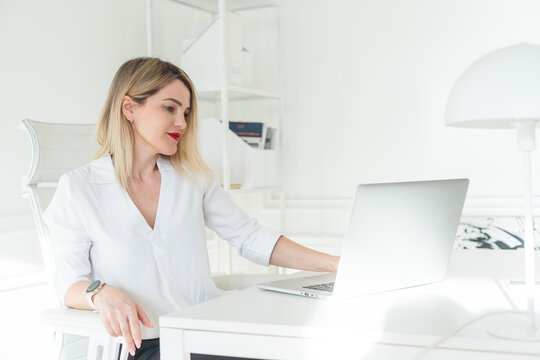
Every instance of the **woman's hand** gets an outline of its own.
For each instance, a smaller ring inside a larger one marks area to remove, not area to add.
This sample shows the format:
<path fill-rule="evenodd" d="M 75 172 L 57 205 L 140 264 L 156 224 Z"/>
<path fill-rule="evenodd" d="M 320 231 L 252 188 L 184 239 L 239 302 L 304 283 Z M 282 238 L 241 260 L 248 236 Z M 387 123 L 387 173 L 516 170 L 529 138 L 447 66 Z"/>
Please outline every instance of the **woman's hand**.
<path fill-rule="evenodd" d="M 340 260 L 340 256 L 331 256 L 330 258 L 331 268 L 331 272 L 337 272 L 339 265 Z"/>
<path fill-rule="evenodd" d="M 135 355 L 135 346 L 140 349 L 141 341 L 141 337 L 139 321 L 146 327 L 154 327 L 148 317 L 139 305 L 134 302 L 128 295 L 121 290 L 110 285 L 106 284 L 93 298 L 93 302 L 100 313 L 102 322 L 110 335 L 114 337 L 123 336 L 126 342 L 126 345 L 131 355 Z"/>
<path fill-rule="evenodd" d="M 334 256 L 311 249 L 298 244 L 284 236 L 281 236 L 276 243 L 270 257 L 270 264 L 283 267 L 310 271 L 329 272 L 336 272 L 339 266 L 340 256 Z"/>

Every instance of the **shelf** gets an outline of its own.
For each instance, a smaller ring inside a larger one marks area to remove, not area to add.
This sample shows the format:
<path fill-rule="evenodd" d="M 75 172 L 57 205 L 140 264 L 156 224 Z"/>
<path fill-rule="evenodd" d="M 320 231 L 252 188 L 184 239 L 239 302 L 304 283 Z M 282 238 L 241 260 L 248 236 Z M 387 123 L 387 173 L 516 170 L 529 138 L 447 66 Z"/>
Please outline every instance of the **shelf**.
<path fill-rule="evenodd" d="M 227 0 L 227 11 L 240 11 L 254 9 L 277 6 L 281 2 L 277 0 Z M 172 0 L 172 1 L 194 8 L 207 12 L 215 14 L 219 13 L 219 0 Z"/>
<path fill-rule="evenodd" d="M 229 85 L 228 90 L 229 100 L 235 101 L 242 100 L 247 100 L 282 99 L 281 95 L 264 91 L 233 85 Z M 198 95 L 200 100 L 213 101 L 219 101 L 221 96 L 221 88 L 203 88 L 197 90 Z"/>

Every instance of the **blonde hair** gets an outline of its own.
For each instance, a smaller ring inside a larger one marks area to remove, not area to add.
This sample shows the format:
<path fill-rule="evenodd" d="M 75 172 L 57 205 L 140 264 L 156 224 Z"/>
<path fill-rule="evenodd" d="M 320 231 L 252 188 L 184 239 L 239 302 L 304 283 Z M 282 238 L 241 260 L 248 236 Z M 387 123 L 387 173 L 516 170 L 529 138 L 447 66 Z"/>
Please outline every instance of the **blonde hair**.
<path fill-rule="evenodd" d="M 170 156 L 161 155 L 169 160 L 174 169 L 189 180 L 193 182 L 198 174 L 207 177 L 211 177 L 211 171 L 201 158 L 198 145 L 198 125 L 197 102 L 194 85 L 186 73 L 175 65 L 157 58 L 147 57 L 139 57 L 125 62 L 117 71 L 110 86 L 107 98 L 99 119 L 96 136 L 100 147 L 94 159 L 110 154 L 114 159 L 114 165 L 116 178 L 121 187 L 129 194 L 128 181 L 132 174 L 133 148 L 133 138 L 131 126 L 121 110 L 122 99 L 126 95 L 139 104 L 145 103 L 146 99 L 158 91 L 171 81 L 177 79 L 183 82 L 190 91 L 190 111 L 186 118 L 187 128 L 178 144 L 176 153 Z"/>

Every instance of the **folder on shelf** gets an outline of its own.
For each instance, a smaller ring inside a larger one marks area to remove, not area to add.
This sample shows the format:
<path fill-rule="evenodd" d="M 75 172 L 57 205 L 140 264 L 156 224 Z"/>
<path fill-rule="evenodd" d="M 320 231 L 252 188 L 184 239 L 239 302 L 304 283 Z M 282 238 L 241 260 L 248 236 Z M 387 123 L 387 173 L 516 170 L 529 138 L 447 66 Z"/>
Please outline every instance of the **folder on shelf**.
<path fill-rule="evenodd" d="M 229 124 L 229 129 L 232 131 L 249 145 L 254 148 L 264 149 L 264 142 L 266 131 L 266 127 L 264 123 L 260 122 L 238 122 L 231 121 Z"/>
<path fill-rule="evenodd" d="M 275 148 L 277 131 L 275 128 L 267 126 L 266 124 L 259 122 L 234 122 L 230 121 L 229 126 L 230 130 L 254 148 L 271 150 Z"/>

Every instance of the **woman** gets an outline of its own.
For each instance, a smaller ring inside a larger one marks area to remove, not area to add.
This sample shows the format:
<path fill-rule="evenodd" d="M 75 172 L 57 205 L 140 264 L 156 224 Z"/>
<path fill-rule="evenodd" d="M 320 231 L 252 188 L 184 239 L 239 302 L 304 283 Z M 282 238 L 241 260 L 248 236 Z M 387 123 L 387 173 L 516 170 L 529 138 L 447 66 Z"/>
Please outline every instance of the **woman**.
<path fill-rule="evenodd" d="M 212 283 L 206 247 L 205 226 L 210 227 L 239 250 L 241 255 L 257 263 L 315 271 L 336 271 L 339 258 L 302 247 L 283 236 L 261 226 L 238 208 L 216 182 L 200 156 L 197 145 L 197 104 L 193 83 L 179 67 L 156 58 L 138 58 L 127 61 L 119 68 L 111 84 L 106 102 L 98 123 L 97 138 L 100 148 L 93 162 L 62 175 L 52 202 L 42 217 L 49 230 L 55 266 L 54 285 L 63 305 L 71 308 L 99 310 L 104 327 L 113 336 L 123 336 L 132 358 L 159 359 L 158 316 L 218 297 L 222 292 Z"/>

